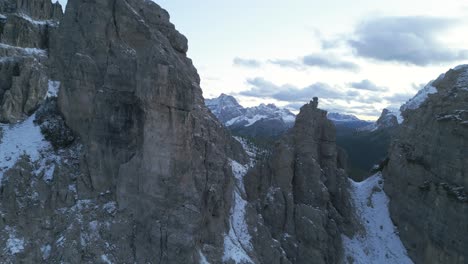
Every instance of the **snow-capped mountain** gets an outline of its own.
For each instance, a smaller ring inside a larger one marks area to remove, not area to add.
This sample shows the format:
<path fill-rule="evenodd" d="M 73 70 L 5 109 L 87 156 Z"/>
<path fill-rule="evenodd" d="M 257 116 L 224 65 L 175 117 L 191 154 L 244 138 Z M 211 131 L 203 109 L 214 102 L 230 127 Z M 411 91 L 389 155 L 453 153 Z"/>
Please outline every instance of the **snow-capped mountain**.
<path fill-rule="evenodd" d="M 335 122 L 348 122 L 363 121 L 361 120 L 355 116 L 350 114 L 344 114 L 333 112 L 331 112 L 327 114 L 327 118 L 332 121 Z"/>
<path fill-rule="evenodd" d="M 211 99 L 206 99 L 205 102 L 206 105 L 219 120 L 223 123 L 225 123 L 230 120 L 237 117 L 244 115 L 246 111 L 237 101 L 233 96 L 227 95 L 223 93 L 219 97 Z"/>
<path fill-rule="evenodd" d="M 263 119 L 268 120 L 280 120 L 286 124 L 292 126 L 295 120 L 295 115 L 288 110 L 279 108 L 273 104 L 261 104 L 255 107 L 246 108 L 243 114 L 225 122 L 226 126 L 232 126 L 237 125 L 250 126 Z"/>
<path fill-rule="evenodd" d="M 205 100 L 205 104 L 220 121 L 228 128 L 235 133 L 246 136 L 259 137 L 275 137 L 280 135 L 293 126 L 295 121 L 295 115 L 291 112 L 289 110 L 280 108 L 273 104 L 261 104 L 258 106 L 245 108 L 241 106 L 233 96 L 222 94 L 219 97 Z"/>
<path fill-rule="evenodd" d="M 401 115 L 401 113 L 399 109 L 388 107 L 390 108 L 384 108 L 378 120 L 375 122 L 369 125 L 359 129 L 357 130 L 362 131 L 368 131 L 372 132 L 377 130 L 396 127 L 400 124 L 402 123 L 403 119 Z"/>

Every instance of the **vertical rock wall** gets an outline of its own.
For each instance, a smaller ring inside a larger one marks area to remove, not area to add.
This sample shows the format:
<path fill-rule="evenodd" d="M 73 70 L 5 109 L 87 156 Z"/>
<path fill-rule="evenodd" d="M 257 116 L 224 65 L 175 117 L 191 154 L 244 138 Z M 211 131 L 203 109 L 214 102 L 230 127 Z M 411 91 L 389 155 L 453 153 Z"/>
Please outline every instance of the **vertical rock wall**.
<path fill-rule="evenodd" d="M 223 234 L 227 232 L 228 219 L 232 196 L 232 177 L 228 157 L 245 162 L 245 157 L 240 145 L 229 136 L 221 125 L 204 106 L 199 77 L 190 59 L 186 57 L 187 39 L 177 31 L 169 21 L 169 14 L 152 1 L 132 0 L 70 0 L 67 6 L 66 15 L 62 21 L 57 39 L 52 45 L 52 56 L 62 83 L 59 95 L 59 107 L 68 125 L 80 135 L 86 149 L 82 167 L 88 172 L 83 174 L 79 191 L 82 195 L 91 197 L 100 193 L 112 193 L 117 200 L 120 210 L 129 212 L 135 222 L 135 261 L 140 263 L 158 260 L 157 263 L 193 263 L 198 261 L 199 251 L 215 263 L 222 258 Z"/>
<path fill-rule="evenodd" d="M 385 181 L 385 190 L 390 198 L 390 210 L 392 218 L 398 227 L 401 238 L 408 251 L 408 253 L 415 263 L 467 263 L 468 233 L 468 200 L 466 194 L 468 187 L 468 66 L 461 66 L 447 72 L 431 84 L 438 90 L 436 94 L 431 94 L 419 108 L 406 110 L 403 114 L 405 120 L 396 139 L 392 144 L 390 150 L 389 162 L 384 171 Z"/>

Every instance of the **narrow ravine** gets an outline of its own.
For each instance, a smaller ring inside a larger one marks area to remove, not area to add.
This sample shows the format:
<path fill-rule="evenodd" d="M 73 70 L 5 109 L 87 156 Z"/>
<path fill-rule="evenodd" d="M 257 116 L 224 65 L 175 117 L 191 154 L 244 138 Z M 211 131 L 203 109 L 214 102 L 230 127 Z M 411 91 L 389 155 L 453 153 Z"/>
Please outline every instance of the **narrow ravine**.
<path fill-rule="evenodd" d="M 250 159 L 250 164 L 243 165 L 231 159 L 231 166 L 233 174 L 235 178 L 234 199 L 233 205 L 231 209 L 230 220 L 230 226 L 229 233 L 225 235 L 224 244 L 224 252 L 223 261 L 227 262 L 231 260 L 237 263 L 254 263 L 248 253 L 252 251 L 253 249 L 251 242 L 251 237 L 248 231 L 247 223 L 245 219 L 247 202 L 245 199 L 245 191 L 243 182 L 243 178 L 246 174 L 249 168 L 253 166 L 257 150 L 253 147 L 248 145 L 247 141 L 241 138 L 235 137 L 242 145 Z"/>

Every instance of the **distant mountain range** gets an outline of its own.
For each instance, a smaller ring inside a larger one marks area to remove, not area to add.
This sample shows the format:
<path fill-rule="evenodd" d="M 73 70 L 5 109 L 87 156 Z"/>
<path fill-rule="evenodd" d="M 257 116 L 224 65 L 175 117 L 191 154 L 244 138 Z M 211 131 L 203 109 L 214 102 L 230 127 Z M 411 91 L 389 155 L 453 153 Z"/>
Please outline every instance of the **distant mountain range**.
<path fill-rule="evenodd" d="M 259 106 L 243 108 L 233 96 L 222 94 L 218 98 L 206 99 L 205 103 L 215 116 L 228 128 L 234 133 L 242 136 L 255 137 L 274 138 L 281 135 L 294 125 L 296 115 L 290 111 L 284 108 L 280 108 L 273 104 L 260 104 Z M 374 123 L 362 120 L 353 115 L 338 113 L 327 113 L 328 119 L 335 123 L 336 127 L 343 127 L 357 129 L 369 126 Z"/>
<path fill-rule="evenodd" d="M 206 99 L 205 104 L 220 121 L 235 134 L 248 137 L 275 138 L 281 135 L 294 125 L 296 115 L 286 109 L 279 108 L 273 104 L 261 104 L 258 106 L 245 108 L 241 106 L 233 96 L 222 94 L 218 97 L 213 99 Z"/>

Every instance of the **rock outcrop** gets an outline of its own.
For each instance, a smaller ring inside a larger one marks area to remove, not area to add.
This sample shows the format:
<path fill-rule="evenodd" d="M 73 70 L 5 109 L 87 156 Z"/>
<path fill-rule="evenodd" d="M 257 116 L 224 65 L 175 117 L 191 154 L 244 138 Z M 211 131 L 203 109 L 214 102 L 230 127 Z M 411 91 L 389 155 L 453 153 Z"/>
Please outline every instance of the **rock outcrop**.
<path fill-rule="evenodd" d="M 0 122 L 6 122 L 13 123 L 23 119 L 37 109 L 44 99 L 46 94 L 49 76 L 46 64 L 50 37 L 57 26 L 62 14 L 61 6 L 57 3 L 52 4 L 50 0 L 27 1 L 5 0 L 0 2 Z"/>
<path fill-rule="evenodd" d="M 385 190 L 390 198 L 390 210 L 392 218 L 399 229 L 401 238 L 410 256 L 415 263 L 467 263 L 468 234 L 468 200 L 466 194 L 468 185 L 468 66 L 461 66 L 447 72 L 431 84 L 436 90 L 426 96 L 424 101 L 419 102 L 418 107 L 408 108 L 402 113 L 405 120 L 401 126 L 401 130 L 391 146 L 388 164 L 383 171 L 385 179 Z"/>
<path fill-rule="evenodd" d="M 246 194 L 252 207 L 248 215 L 248 221 L 251 226 L 251 231 L 253 244 L 261 263 L 330 263 L 340 263 L 342 259 L 341 233 L 347 233 L 352 236 L 353 215 L 349 198 L 347 178 L 341 164 L 338 164 L 338 152 L 335 142 L 335 133 L 333 123 L 327 119 L 327 112 L 317 108 L 318 101 L 315 100 L 301 108 L 294 127 L 275 146 L 270 158 L 258 164 L 245 178 Z"/>

